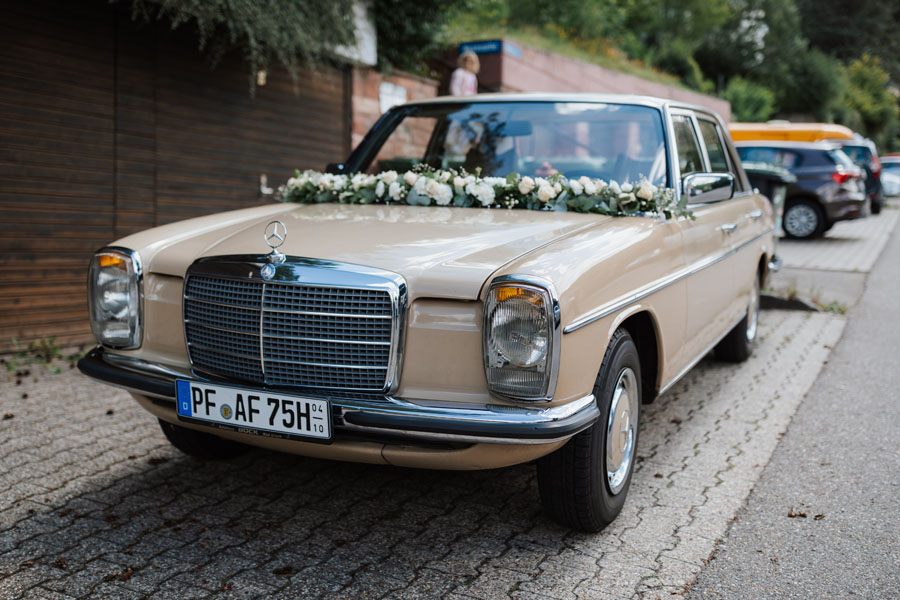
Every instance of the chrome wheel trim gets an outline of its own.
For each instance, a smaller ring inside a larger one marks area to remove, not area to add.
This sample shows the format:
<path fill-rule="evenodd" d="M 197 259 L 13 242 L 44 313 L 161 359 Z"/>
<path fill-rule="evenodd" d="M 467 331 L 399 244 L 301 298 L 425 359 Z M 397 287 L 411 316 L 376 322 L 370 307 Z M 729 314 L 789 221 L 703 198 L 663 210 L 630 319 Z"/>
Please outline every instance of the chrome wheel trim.
<path fill-rule="evenodd" d="M 747 316 L 746 338 L 748 342 L 753 342 L 756 336 L 758 327 L 758 320 L 760 308 L 760 288 L 759 277 L 755 276 Z"/>
<path fill-rule="evenodd" d="M 785 215 L 783 216 L 784 226 L 787 232 L 796 237 L 809 237 L 815 232 L 818 226 L 819 215 L 814 208 L 806 204 L 798 204 L 789 208 Z"/>
<path fill-rule="evenodd" d="M 631 469 L 635 447 L 639 396 L 637 378 L 633 369 L 626 367 L 619 374 L 612 396 L 606 432 L 606 471 L 609 490 L 612 495 L 618 494 L 623 488 Z"/>

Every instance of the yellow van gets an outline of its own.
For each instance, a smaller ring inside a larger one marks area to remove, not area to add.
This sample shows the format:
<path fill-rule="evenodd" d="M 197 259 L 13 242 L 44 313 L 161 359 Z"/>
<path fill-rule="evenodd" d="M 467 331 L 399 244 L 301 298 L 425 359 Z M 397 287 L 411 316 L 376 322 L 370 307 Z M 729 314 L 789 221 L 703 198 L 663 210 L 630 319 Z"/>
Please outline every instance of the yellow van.
<path fill-rule="evenodd" d="M 835 140 L 852 139 L 854 134 L 852 130 L 842 125 L 827 123 L 794 123 L 786 122 L 752 123 L 743 123 L 735 122 L 728 125 L 731 136 L 734 141 L 755 141 L 760 140 L 781 141 L 814 142 L 828 140 Z"/>

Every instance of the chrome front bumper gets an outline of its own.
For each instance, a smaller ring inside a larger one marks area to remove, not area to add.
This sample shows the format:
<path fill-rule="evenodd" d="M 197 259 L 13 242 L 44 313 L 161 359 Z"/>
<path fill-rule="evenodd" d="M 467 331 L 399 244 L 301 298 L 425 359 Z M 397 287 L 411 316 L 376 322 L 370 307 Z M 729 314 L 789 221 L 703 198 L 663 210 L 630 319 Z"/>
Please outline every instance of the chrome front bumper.
<path fill-rule="evenodd" d="M 592 393 L 563 405 L 546 408 L 492 404 L 453 404 L 380 396 L 375 399 L 313 394 L 317 397 L 328 397 L 332 406 L 336 440 L 342 433 L 357 433 L 374 437 L 407 438 L 436 442 L 515 444 L 545 444 L 565 440 L 592 425 L 600 416 Z M 175 381 L 179 379 L 208 380 L 191 372 L 172 369 L 127 356 L 107 353 L 102 347 L 96 347 L 78 362 L 78 366 L 82 373 L 100 381 L 149 397 L 158 404 L 171 407 L 174 412 L 176 398 Z"/>

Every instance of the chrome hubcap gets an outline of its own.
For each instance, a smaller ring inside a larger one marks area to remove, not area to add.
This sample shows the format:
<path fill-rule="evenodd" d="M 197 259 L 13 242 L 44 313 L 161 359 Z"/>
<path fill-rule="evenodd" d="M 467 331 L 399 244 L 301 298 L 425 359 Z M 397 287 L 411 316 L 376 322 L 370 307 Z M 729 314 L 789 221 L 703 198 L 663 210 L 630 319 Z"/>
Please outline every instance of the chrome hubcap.
<path fill-rule="evenodd" d="M 760 307 L 760 289 L 759 278 L 755 277 L 747 315 L 747 321 L 746 338 L 748 342 L 754 341 L 757 333 L 758 319 Z"/>
<path fill-rule="evenodd" d="M 814 233 L 818 225 L 818 216 L 815 210 L 811 207 L 805 204 L 799 204 L 790 208 L 784 216 L 784 225 L 786 230 L 792 235 L 799 237 L 808 237 Z"/>
<path fill-rule="evenodd" d="M 625 368 L 619 375 L 612 397 L 607 427 L 606 444 L 606 458 L 607 480 L 611 494 L 616 495 L 622 490 L 631 468 L 635 447 L 639 397 L 638 392 L 638 384 L 635 372 L 630 368 Z"/>

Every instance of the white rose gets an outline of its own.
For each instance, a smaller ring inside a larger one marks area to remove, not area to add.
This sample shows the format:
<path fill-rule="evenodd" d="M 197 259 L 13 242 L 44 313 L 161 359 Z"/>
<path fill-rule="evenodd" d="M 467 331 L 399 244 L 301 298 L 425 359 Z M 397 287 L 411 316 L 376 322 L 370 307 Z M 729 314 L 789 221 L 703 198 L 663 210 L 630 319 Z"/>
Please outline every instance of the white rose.
<path fill-rule="evenodd" d="M 601 180 L 597 179 L 599 180 L 596 180 L 596 186 L 598 190 L 602 190 L 606 188 L 607 187 L 607 183 L 605 181 Z"/>
<path fill-rule="evenodd" d="M 534 189 L 535 185 L 535 181 L 531 177 L 525 176 L 520 181 L 518 185 L 518 189 L 520 193 L 524 194 L 528 194 Z"/>
<path fill-rule="evenodd" d="M 425 193 L 432 198 L 436 198 L 439 188 L 443 185 L 436 180 L 432 179 L 428 179 L 425 188 Z"/>
<path fill-rule="evenodd" d="M 584 181 L 579 180 L 579 184 L 581 182 L 584 188 L 584 192 L 588 195 L 595 195 L 598 191 L 597 187 L 592 179 L 586 178 L 582 178 L 586 180 Z"/>
<path fill-rule="evenodd" d="M 647 200 L 651 200 L 656 191 L 656 187 L 651 184 L 645 180 L 641 182 L 639 188 L 636 194 L 637 197 Z"/>
<path fill-rule="evenodd" d="M 465 179 L 459 176 L 455 176 L 453 179 L 453 183 L 454 187 L 459 188 L 463 188 L 467 185 Z"/>
<path fill-rule="evenodd" d="M 540 187 L 549 183 L 547 179 L 540 177 L 536 177 L 535 180 L 535 186 Z"/>
<path fill-rule="evenodd" d="M 632 192 L 633 188 L 632 184 L 631 184 L 627 182 L 623 183 L 621 187 L 621 191 L 625 193 L 629 193 Z"/>
<path fill-rule="evenodd" d="M 556 193 L 557 194 L 558 194 L 562 191 L 562 187 L 560 183 L 561 182 L 557 182 L 553 184 L 553 188 Z"/>
<path fill-rule="evenodd" d="M 403 177 L 404 181 L 410 186 L 415 185 L 419 177 L 415 172 L 407 171 Z"/>
<path fill-rule="evenodd" d="M 348 180 L 347 176 L 343 175 L 336 175 L 333 180 L 333 186 L 334 190 L 338 191 L 343 189 L 347 186 Z"/>
<path fill-rule="evenodd" d="M 452 174 L 448 171 L 441 171 L 440 174 L 440 181 L 446 183 L 450 178 Z"/>
<path fill-rule="evenodd" d="M 483 182 L 481 183 L 469 183 L 465 189 L 466 193 L 474 197 L 484 206 L 489 206 L 494 203 L 495 195 L 493 187 Z"/>
<path fill-rule="evenodd" d="M 546 183 L 538 188 L 537 194 L 540 201 L 545 203 L 556 196 L 557 193 L 553 186 Z"/>
<path fill-rule="evenodd" d="M 609 184 L 609 188 L 612 193 L 618 196 L 621 192 L 622 191 L 620 187 L 616 181 L 611 181 Z"/>
<path fill-rule="evenodd" d="M 289 188 L 297 187 L 299 184 L 299 180 L 296 178 L 292 177 L 287 180 L 286 186 Z"/>
<path fill-rule="evenodd" d="M 470 175 L 466 177 L 465 176 L 464 180 L 467 186 L 475 183 L 476 181 L 476 177 L 472 175 Z"/>
<path fill-rule="evenodd" d="M 388 193 L 391 199 L 398 201 L 402 198 L 403 188 L 398 181 L 395 181 L 389 185 Z"/>
<path fill-rule="evenodd" d="M 385 185 L 383 181 L 378 181 L 376 185 L 375 190 L 376 197 L 380 198 L 383 197 L 385 190 Z"/>
<path fill-rule="evenodd" d="M 627 193 L 619 196 L 619 201 L 620 205 L 624 206 L 633 203 L 636 199 L 634 193 Z"/>
<path fill-rule="evenodd" d="M 584 186 L 577 180 L 570 180 L 569 183 L 569 187 L 571 190 L 573 195 L 578 195 L 582 194 L 585 190 Z"/>
<path fill-rule="evenodd" d="M 437 205 L 444 206 L 449 205 L 453 198 L 453 188 L 448 185 L 438 183 L 433 197 Z"/>
<path fill-rule="evenodd" d="M 381 178 L 385 185 L 389 185 L 388 186 L 396 181 L 398 177 L 398 172 L 391 170 L 385 172 L 381 174 Z"/>

